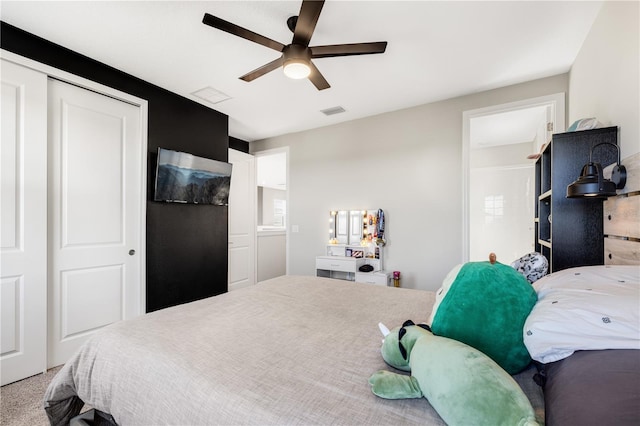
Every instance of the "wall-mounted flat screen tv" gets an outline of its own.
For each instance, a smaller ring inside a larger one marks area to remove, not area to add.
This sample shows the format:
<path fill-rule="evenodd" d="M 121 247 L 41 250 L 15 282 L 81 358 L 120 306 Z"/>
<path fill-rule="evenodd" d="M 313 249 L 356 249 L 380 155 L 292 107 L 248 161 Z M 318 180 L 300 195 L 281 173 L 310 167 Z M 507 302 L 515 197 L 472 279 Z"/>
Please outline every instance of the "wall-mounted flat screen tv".
<path fill-rule="evenodd" d="M 232 165 L 228 163 L 196 156 L 188 153 L 159 148 L 156 175 L 154 200 L 159 201 L 185 203 L 219 205 L 224 206 L 228 205 Z"/>

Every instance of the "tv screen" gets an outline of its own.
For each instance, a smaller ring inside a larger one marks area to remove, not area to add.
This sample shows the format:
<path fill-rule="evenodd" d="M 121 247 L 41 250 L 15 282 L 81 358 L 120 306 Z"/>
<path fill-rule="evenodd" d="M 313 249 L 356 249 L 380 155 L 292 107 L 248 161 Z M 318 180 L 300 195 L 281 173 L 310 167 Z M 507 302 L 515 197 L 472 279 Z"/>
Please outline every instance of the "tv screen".
<path fill-rule="evenodd" d="M 201 204 L 206 204 L 226 206 L 228 202 L 232 165 L 228 163 L 196 156 L 186 153 L 159 148 L 156 175 L 154 200 L 158 201 Z"/>

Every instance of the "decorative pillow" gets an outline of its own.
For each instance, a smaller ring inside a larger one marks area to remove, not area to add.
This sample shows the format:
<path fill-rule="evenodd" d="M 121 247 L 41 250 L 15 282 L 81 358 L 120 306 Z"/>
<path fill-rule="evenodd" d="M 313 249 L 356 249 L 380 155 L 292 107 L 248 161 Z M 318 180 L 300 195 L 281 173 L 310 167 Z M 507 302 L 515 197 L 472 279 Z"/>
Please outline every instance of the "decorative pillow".
<path fill-rule="evenodd" d="M 463 265 L 460 269 L 434 314 L 431 326 L 434 334 L 454 339 L 467 344 L 485 353 L 510 374 L 514 374 L 525 368 L 532 361 L 523 342 L 523 327 L 526 319 L 538 299 L 536 293 L 524 276 L 511 267 L 497 262 L 493 264 L 486 262 L 471 262 Z"/>
<path fill-rule="evenodd" d="M 548 271 L 548 262 L 545 256 L 537 252 L 533 252 L 523 256 L 512 263 L 511 266 L 519 272 L 524 275 L 527 280 L 532 283 L 546 275 Z"/>

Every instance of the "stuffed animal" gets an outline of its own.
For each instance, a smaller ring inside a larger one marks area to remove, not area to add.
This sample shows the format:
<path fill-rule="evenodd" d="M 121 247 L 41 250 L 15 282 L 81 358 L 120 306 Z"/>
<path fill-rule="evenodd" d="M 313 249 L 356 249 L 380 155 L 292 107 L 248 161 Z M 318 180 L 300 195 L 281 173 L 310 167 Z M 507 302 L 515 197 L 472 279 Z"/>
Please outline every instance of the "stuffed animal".
<path fill-rule="evenodd" d="M 548 268 L 548 261 L 545 256 L 537 252 L 533 252 L 525 255 L 511 263 L 512 267 L 519 272 L 526 278 L 528 282 L 533 283 L 547 274 Z"/>
<path fill-rule="evenodd" d="M 480 350 L 491 358 L 510 374 L 515 374 L 527 367 L 531 360 L 523 340 L 523 327 L 525 321 L 537 300 L 536 292 L 523 275 L 510 266 L 498 262 L 490 257 L 490 262 L 471 262 L 455 267 L 446 277 L 441 288 L 436 293 L 436 301 L 428 324 L 436 335 L 454 339 Z"/>
<path fill-rule="evenodd" d="M 382 356 L 386 363 L 398 369 L 411 372 L 411 376 L 382 370 L 373 374 L 369 380 L 373 394 L 386 399 L 420 398 L 424 396 L 448 425 L 490 425 L 529 426 L 538 425 L 532 405 L 514 379 L 492 360 L 481 352 L 461 342 L 433 335 L 425 325 L 416 325 L 408 320 L 404 325 L 390 332 L 381 323 L 380 328 L 386 336 L 383 341 Z"/>

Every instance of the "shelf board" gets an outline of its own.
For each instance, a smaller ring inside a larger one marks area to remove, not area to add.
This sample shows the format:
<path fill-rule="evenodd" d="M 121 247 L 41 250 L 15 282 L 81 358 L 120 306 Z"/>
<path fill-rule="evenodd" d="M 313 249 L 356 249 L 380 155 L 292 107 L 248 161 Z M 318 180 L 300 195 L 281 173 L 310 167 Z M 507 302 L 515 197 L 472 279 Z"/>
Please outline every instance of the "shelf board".
<path fill-rule="evenodd" d="M 548 248 L 551 248 L 551 242 L 549 241 L 539 239 L 538 242 L 541 246 L 544 246 Z"/>
<path fill-rule="evenodd" d="M 541 201 L 545 199 L 550 198 L 552 194 L 552 191 L 550 190 L 547 191 L 541 194 L 538 198 Z"/>

